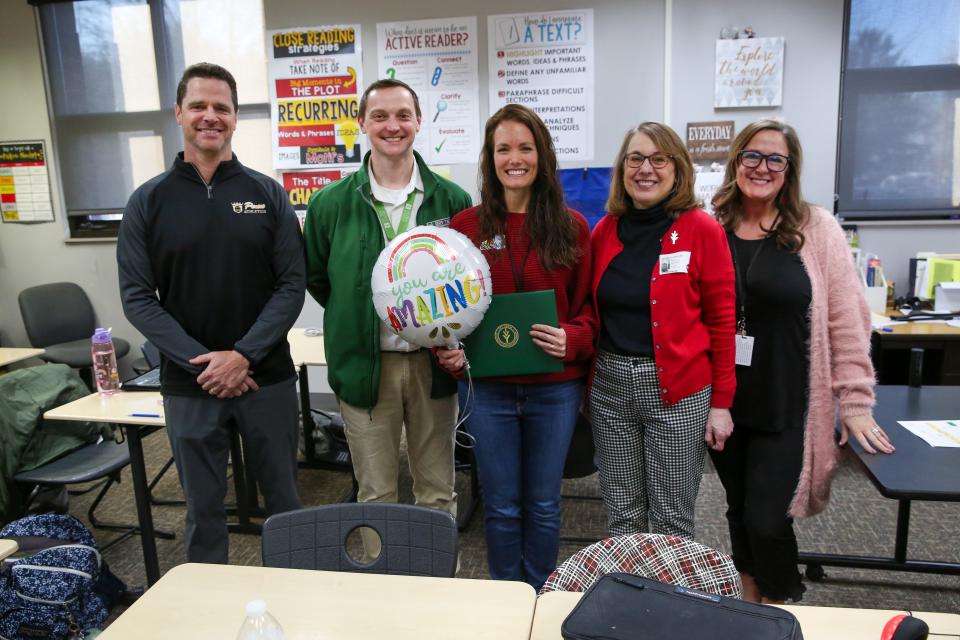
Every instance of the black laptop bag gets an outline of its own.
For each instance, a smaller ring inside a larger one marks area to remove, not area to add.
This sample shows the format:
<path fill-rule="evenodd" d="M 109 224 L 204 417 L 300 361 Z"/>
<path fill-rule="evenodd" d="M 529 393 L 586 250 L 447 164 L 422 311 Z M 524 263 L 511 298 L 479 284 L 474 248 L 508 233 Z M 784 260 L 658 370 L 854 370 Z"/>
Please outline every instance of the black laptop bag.
<path fill-rule="evenodd" d="M 803 640 L 798 620 L 789 612 L 775 607 L 757 604 L 668 584 L 626 573 L 612 573 L 604 576 L 587 591 L 562 625 L 562 637 L 567 640 L 651 640 L 672 638 L 726 640 Z"/>

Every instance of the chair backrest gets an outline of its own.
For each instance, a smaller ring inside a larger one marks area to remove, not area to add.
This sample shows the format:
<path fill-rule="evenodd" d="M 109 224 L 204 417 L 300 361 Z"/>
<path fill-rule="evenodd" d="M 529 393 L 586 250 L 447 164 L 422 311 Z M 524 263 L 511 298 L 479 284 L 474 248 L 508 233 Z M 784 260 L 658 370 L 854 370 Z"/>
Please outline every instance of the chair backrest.
<path fill-rule="evenodd" d="M 729 556 L 696 542 L 679 537 L 656 534 L 634 534 L 607 538 L 582 549 L 561 564 L 548 578 L 540 592 L 561 591 L 581 592 L 586 590 L 603 575 L 614 572 L 626 572 L 667 583 L 731 597 L 741 598 L 742 586 L 738 572 Z"/>
<path fill-rule="evenodd" d="M 345 503 L 319 506 L 273 515 L 264 522 L 262 533 L 263 566 L 272 567 L 446 577 L 452 577 L 456 571 L 458 536 L 456 521 L 451 514 L 433 509 L 409 505 L 378 503 Z M 365 526 L 376 531 L 382 543 L 381 554 L 372 563 L 360 564 L 347 554 L 347 537 L 352 531 Z"/>
<path fill-rule="evenodd" d="M 25 328 L 31 343 L 34 347 L 43 347 L 89 338 L 93 335 L 96 325 L 94 311 L 85 291 L 75 283 L 63 282 L 36 286 L 25 289 L 19 294 L 18 300 Z"/>

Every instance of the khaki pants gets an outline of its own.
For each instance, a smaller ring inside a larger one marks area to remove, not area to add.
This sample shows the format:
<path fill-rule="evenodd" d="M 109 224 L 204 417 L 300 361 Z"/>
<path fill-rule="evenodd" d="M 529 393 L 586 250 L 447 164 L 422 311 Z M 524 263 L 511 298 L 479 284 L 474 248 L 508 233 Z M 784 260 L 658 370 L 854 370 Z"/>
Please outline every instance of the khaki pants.
<path fill-rule="evenodd" d="M 371 410 L 355 407 L 341 401 L 340 408 L 346 427 L 346 435 L 358 484 L 358 502 L 398 502 L 399 453 L 402 431 L 405 425 L 409 465 L 413 481 L 413 491 L 416 505 L 440 509 L 456 515 L 456 494 L 454 490 L 454 426 L 457 414 L 457 394 L 438 399 L 430 399 L 432 372 L 430 351 L 422 350 L 414 353 L 381 352 L 381 372 L 377 405 Z M 365 549 L 370 558 L 377 558 L 380 546 L 364 536 Z"/>

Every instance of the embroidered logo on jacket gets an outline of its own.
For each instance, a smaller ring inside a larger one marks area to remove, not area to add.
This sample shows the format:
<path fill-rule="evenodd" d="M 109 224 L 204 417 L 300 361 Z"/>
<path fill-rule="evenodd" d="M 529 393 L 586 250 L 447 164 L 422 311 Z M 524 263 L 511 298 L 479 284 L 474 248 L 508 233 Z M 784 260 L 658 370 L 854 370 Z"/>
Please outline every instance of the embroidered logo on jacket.
<path fill-rule="evenodd" d="M 244 202 L 233 202 L 231 203 L 233 211 L 238 214 L 262 214 L 267 212 L 267 205 L 262 203 L 260 204 L 256 204 L 249 201 Z"/>

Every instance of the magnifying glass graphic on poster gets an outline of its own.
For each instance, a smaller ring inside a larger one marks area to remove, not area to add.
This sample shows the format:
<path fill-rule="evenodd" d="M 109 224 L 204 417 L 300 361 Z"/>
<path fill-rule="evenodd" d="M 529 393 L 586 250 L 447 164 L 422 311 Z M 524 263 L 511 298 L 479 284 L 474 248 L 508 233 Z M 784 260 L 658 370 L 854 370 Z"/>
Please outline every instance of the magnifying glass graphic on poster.
<path fill-rule="evenodd" d="M 437 111 L 434 118 L 433 118 L 432 122 L 436 122 L 437 119 L 441 113 L 447 110 L 448 106 L 447 102 L 443 100 L 439 100 L 436 106 Z"/>

